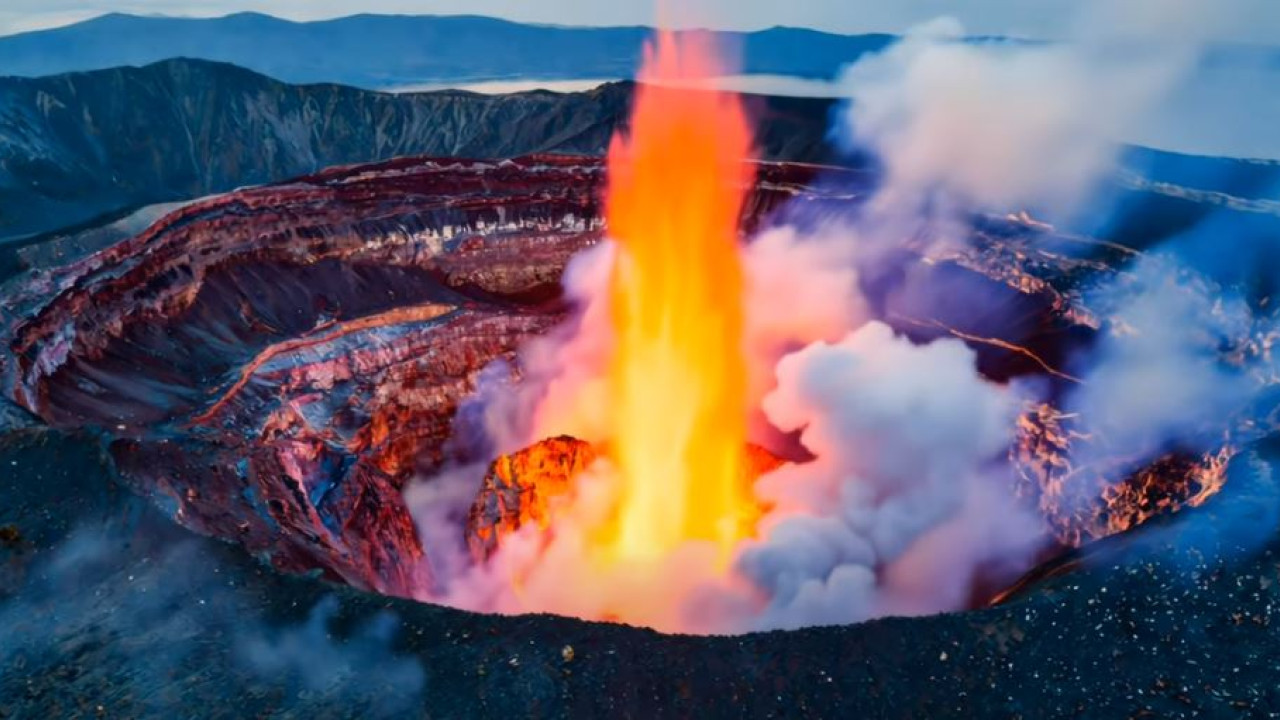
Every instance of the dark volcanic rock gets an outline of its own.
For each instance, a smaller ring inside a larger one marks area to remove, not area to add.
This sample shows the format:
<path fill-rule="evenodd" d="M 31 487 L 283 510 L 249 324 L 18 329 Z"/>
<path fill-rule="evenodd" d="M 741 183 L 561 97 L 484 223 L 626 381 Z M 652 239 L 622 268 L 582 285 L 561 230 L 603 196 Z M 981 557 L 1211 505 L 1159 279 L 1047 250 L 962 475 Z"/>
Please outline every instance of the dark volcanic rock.
<path fill-rule="evenodd" d="M 220 191 L 312 173 L 329 166 L 416 154 L 474 157 L 502 157 L 548 151 L 597 153 L 607 144 L 615 119 L 625 114 L 630 90 L 621 84 L 567 97 L 539 92 L 497 97 L 451 92 L 396 96 L 334 85 L 291 86 L 233 66 L 200 61 L 172 60 L 142 68 L 124 68 L 50 78 L 0 78 L 0 105 L 7 109 L 0 122 L 0 186 L 7 188 L 0 209 L 0 237 L 20 235 L 74 224 L 104 213 L 143 204 L 193 198 Z"/>

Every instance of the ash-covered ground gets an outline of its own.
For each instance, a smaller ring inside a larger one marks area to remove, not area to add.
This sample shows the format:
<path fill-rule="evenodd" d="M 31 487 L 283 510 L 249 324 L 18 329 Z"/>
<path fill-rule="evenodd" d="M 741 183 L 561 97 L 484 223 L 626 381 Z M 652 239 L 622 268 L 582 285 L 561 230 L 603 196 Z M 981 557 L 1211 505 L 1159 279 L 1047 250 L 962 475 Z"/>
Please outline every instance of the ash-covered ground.
<path fill-rule="evenodd" d="M 1280 540 L 1269 447 L 1258 447 L 1236 462 L 1226 490 L 1204 507 L 1157 520 L 1049 565 L 1000 606 L 974 612 L 735 637 L 674 637 L 634 628 L 543 616 L 482 616 L 366 594 L 319 580 L 277 574 L 238 548 L 191 535 L 115 484 L 95 440 L 36 428 L 8 435 L 1 446 L 4 597 L 0 602 L 0 718 L 477 717 L 1268 717 L 1280 711 L 1278 612 L 1280 608 Z"/>

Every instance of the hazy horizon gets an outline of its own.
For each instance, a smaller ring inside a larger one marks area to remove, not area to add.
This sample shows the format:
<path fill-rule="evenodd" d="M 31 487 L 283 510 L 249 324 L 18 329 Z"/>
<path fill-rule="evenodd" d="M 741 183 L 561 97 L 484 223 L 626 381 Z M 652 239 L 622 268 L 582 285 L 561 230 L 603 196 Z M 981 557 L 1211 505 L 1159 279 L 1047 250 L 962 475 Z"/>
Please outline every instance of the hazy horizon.
<path fill-rule="evenodd" d="M 514 0 L 368 0 L 355 7 L 347 0 L 8 0 L 0 11 L 0 36 L 68 25 L 115 12 L 139 15 L 198 18 L 220 17 L 241 12 L 256 12 L 292 21 L 326 20 L 358 14 L 447 15 L 478 15 L 529 23 L 592 27 L 655 25 L 658 18 L 653 0 L 620 0 L 611 4 L 586 0 L 545 0 L 535 4 Z M 960 4 L 952 0 L 903 0 L 891 4 L 867 0 L 809 0 L 803 3 L 780 4 L 769 0 L 700 0 L 666 8 L 662 24 L 685 27 L 694 26 L 728 30 L 754 30 L 776 26 L 804 27 L 839 34 L 900 33 L 942 15 L 955 17 L 973 34 L 1045 39 L 1069 35 L 1081 9 L 1078 0 L 1043 0 L 1034 4 L 1019 0 L 973 0 Z M 1168 39 L 1195 41 L 1206 39 L 1263 44 L 1280 44 L 1280 4 L 1263 0 L 1219 0 L 1218 21 L 1197 30 L 1197 38 L 1184 37 L 1185 29 L 1171 22 L 1168 30 L 1151 21 L 1160 13 L 1144 13 L 1139 17 L 1116 16 L 1107 19 L 1122 29 L 1127 23 L 1140 28 L 1143 34 L 1167 32 Z M 1142 0 L 1167 14 L 1178 15 L 1178 4 L 1189 0 Z"/>

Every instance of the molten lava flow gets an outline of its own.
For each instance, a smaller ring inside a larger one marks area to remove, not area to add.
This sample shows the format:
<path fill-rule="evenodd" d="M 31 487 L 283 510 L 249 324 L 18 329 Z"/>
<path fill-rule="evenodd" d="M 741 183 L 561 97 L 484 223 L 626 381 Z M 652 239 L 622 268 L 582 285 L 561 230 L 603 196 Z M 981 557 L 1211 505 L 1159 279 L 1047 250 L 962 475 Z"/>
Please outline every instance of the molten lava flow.
<path fill-rule="evenodd" d="M 607 222 L 619 249 L 611 284 L 612 321 L 618 338 L 608 377 L 611 395 L 612 453 L 621 485 L 616 517 L 599 535 L 597 548 L 607 560 L 650 560 L 664 557 L 687 540 L 714 541 L 724 553 L 747 533 L 757 511 L 742 480 L 746 431 L 746 367 L 741 349 L 743 328 L 743 274 L 736 235 L 745 192 L 751 181 L 749 126 L 739 99 L 730 93 L 677 89 L 715 76 L 719 69 L 705 36 L 661 34 L 648 50 L 634 109 L 629 137 L 615 137 L 608 158 Z"/>

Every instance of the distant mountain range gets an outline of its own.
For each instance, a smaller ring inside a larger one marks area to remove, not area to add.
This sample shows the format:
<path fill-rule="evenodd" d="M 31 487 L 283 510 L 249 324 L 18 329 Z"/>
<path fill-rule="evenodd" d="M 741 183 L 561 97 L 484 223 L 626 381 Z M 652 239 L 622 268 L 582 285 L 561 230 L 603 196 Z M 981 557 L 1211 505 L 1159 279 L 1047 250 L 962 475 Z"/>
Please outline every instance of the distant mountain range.
<path fill-rule="evenodd" d="M 632 78 L 650 29 L 642 27 L 585 28 L 530 25 L 477 16 L 406 16 L 360 15 L 326 21 L 299 23 L 250 12 L 212 19 L 189 19 L 112 14 L 60 28 L 0 38 L 0 74 L 31 77 L 128 65 L 140 66 L 171 58 L 182 57 L 228 62 L 294 83 L 335 82 L 380 89 L 408 83 L 457 82 L 510 79 Z M 776 28 L 750 33 L 717 33 L 727 47 L 742 54 L 742 72 L 829 78 L 842 66 L 895 41 L 892 35 L 842 36 L 804 29 Z"/>

